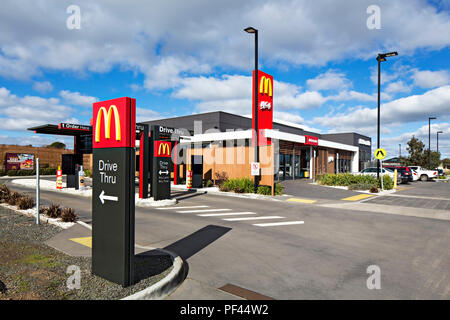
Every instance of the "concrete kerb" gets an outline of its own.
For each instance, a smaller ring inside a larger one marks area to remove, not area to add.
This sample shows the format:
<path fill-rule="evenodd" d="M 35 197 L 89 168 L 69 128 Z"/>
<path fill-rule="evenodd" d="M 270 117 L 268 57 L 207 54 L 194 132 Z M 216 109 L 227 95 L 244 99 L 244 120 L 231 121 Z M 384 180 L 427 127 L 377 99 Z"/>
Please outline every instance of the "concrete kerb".
<path fill-rule="evenodd" d="M 164 253 L 170 255 L 172 260 L 173 268 L 171 272 L 165 277 L 161 280 L 147 288 L 140 291 L 131 295 L 121 299 L 122 300 L 161 300 L 172 293 L 184 281 L 187 276 L 187 267 L 182 258 L 177 254 L 167 250 L 159 248 L 155 248 L 136 244 L 135 246 L 142 249 L 159 251 Z M 91 230 L 92 230 L 92 226 L 81 221 L 77 221 L 77 223 Z"/>

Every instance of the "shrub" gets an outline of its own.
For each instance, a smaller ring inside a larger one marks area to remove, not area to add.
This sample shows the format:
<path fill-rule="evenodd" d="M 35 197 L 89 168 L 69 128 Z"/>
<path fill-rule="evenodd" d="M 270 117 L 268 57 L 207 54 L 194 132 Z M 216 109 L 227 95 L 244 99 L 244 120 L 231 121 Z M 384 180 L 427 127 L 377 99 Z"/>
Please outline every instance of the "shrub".
<path fill-rule="evenodd" d="M 72 208 L 64 208 L 61 212 L 61 218 L 63 222 L 76 222 L 77 214 L 75 214 L 75 210 Z"/>
<path fill-rule="evenodd" d="M 17 174 L 17 170 L 8 170 L 7 172 L 7 176 L 16 176 Z"/>
<path fill-rule="evenodd" d="M 0 170 L 0 176 L 5 176 L 6 174 L 6 172 L 2 170 Z"/>
<path fill-rule="evenodd" d="M 9 198 L 10 192 L 6 185 L 2 184 L 0 187 L 0 201 L 3 202 L 7 202 Z"/>
<path fill-rule="evenodd" d="M 23 196 L 25 197 L 21 197 L 18 201 L 18 203 L 17 205 L 19 209 L 24 210 L 33 208 L 35 204 L 33 199 L 32 198 L 28 196 Z"/>
<path fill-rule="evenodd" d="M 213 181 L 209 180 L 208 180 L 204 182 L 204 186 L 207 187 L 213 187 L 214 185 Z"/>
<path fill-rule="evenodd" d="M 387 175 L 383 175 L 383 189 L 386 190 L 391 190 L 393 188 L 394 184 L 394 183 L 390 176 Z M 381 178 L 378 182 L 378 187 L 381 188 Z"/>
<path fill-rule="evenodd" d="M 56 175 L 56 169 L 54 168 L 44 168 L 40 169 L 40 175 Z"/>
<path fill-rule="evenodd" d="M 318 175 L 317 178 L 318 183 L 323 185 L 338 186 L 349 186 L 357 184 L 366 185 L 376 185 L 377 183 L 376 178 L 368 175 L 356 175 L 348 173 L 342 173 L 338 174 L 326 174 Z"/>
<path fill-rule="evenodd" d="M 259 185 L 257 192 L 258 194 L 267 195 L 271 195 L 271 186 L 267 186 L 264 185 L 260 186 Z M 275 183 L 274 185 L 275 189 L 274 191 L 274 195 L 282 195 L 282 192 L 284 188 L 280 183 Z"/>
<path fill-rule="evenodd" d="M 87 169 L 83 170 L 85 174 L 86 177 L 92 177 L 92 173 L 91 170 Z"/>
<path fill-rule="evenodd" d="M 348 187 L 349 190 L 369 190 L 373 187 L 377 188 L 375 184 L 361 183 L 357 183 L 349 186 Z"/>
<path fill-rule="evenodd" d="M 7 201 L 8 204 L 11 205 L 18 205 L 18 203 L 19 199 L 23 196 L 20 193 L 16 192 L 10 192 L 9 197 Z"/>
<path fill-rule="evenodd" d="M 59 218 L 61 215 L 61 209 L 59 205 L 60 204 L 51 204 L 51 206 L 41 209 L 40 212 L 41 213 L 51 218 Z"/>
<path fill-rule="evenodd" d="M 377 193 L 378 192 L 378 188 L 376 186 L 372 186 L 369 191 L 372 193 Z"/>
<path fill-rule="evenodd" d="M 219 185 L 220 190 L 223 191 L 232 191 L 236 193 L 254 193 L 254 183 L 252 179 L 248 178 L 232 178 L 234 179 L 229 179 L 225 181 L 224 181 L 222 185 Z"/>
<path fill-rule="evenodd" d="M 222 172 L 217 172 L 214 174 L 216 182 L 216 183 L 219 187 L 220 188 L 223 184 L 224 182 L 228 180 L 228 176 L 226 172 L 224 171 L 220 171 Z"/>

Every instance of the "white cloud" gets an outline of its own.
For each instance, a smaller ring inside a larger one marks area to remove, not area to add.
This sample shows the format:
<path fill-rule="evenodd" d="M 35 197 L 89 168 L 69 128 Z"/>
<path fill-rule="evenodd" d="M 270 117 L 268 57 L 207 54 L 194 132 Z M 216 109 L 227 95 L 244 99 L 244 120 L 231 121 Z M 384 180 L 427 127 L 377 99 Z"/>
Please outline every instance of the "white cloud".
<path fill-rule="evenodd" d="M 389 132 L 389 125 L 396 125 L 420 121 L 426 121 L 429 116 L 436 116 L 441 119 L 448 119 L 450 116 L 450 86 L 445 86 L 428 91 L 421 95 L 413 95 L 403 98 L 394 100 L 384 104 L 381 107 L 381 117 L 382 127 L 385 132 Z M 314 118 L 314 122 L 324 126 L 330 128 L 334 131 L 355 131 L 368 133 L 369 132 L 373 133 L 376 129 L 377 117 L 377 109 L 360 106 L 346 112 Z"/>
<path fill-rule="evenodd" d="M 98 98 L 90 96 L 86 96 L 81 94 L 78 92 L 71 92 L 67 90 L 63 90 L 59 92 L 59 95 L 63 98 L 66 103 L 73 105 L 89 107 L 91 107 L 93 103 L 98 101 Z"/>
<path fill-rule="evenodd" d="M 34 82 L 33 87 L 34 90 L 42 94 L 44 94 L 52 91 L 53 89 L 53 85 L 48 81 L 44 81 L 40 82 Z"/>
<path fill-rule="evenodd" d="M 149 109 L 145 108 L 141 108 L 137 107 L 136 110 L 136 122 L 143 122 L 158 119 L 162 118 L 162 117 L 159 112 Z"/>
<path fill-rule="evenodd" d="M 180 87 L 173 94 L 174 97 L 198 101 L 196 108 L 200 111 L 208 111 L 219 110 L 230 111 L 241 114 L 245 114 L 252 105 L 252 78 L 247 76 L 235 75 L 225 75 L 221 78 L 209 77 L 195 77 L 186 78 L 180 81 Z M 318 91 L 311 91 L 301 92 L 298 86 L 288 83 L 278 81 L 274 81 L 273 89 L 274 97 L 274 107 L 281 110 L 290 109 L 305 109 L 310 108 L 319 107 L 327 100 Z"/>
<path fill-rule="evenodd" d="M 444 70 L 438 71 L 428 71 L 430 70 L 420 71 L 416 69 L 413 71 L 412 78 L 414 81 L 414 85 L 427 89 L 441 86 L 446 85 L 450 83 L 450 77 L 449 72 Z"/>
<path fill-rule="evenodd" d="M 375 94 L 370 95 L 365 93 L 359 92 L 352 90 L 348 91 L 342 91 L 337 94 L 338 95 L 327 96 L 326 98 L 327 100 L 340 101 L 348 101 L 352 100 L 357 101 L 377 101 L 377 95 Z"/>
<path fill-rule="evenodd" d="M 76 121 L 71 115 L 72 111 L 70 107 L 61 104 L 59 98 L 43 98 L 36 96 L 28 96 L 20 97 L 13 94 L 7 89 L 3 87 L 0 90 L 0 129 L 7 130 L 25 130 L 29 127 L 50 123 L 56 123 L 63 122 L 69 119 Z"/>
<path fill-rule="evenodd" d="M 281 0 L 276 2 L 259 0 L 215 2 L 207 1 L 188 1 L 152 2 L 136 0 L 132 5 L 118 1 L 81 2 L 81 30 L 70 30 L 66 28 L 66 11 L 67 3 L 55 0 L 20 6 L 13 0 L 4 0 L 0 14 L 0 76 L 25 79 L 41 74 L 44 70 L 82 72 L 106 72 L 117 66 L 145 74 L 144 86 L 148 89 L 164 89 L 179 85 L 179 78 L 217 70 L 229 70 L 248 71 L 253 57 L 253 39 L 241 29 L 248 25 L 256 25 L 260 31 L 260 62 L 272 65 L 324 65 L 329 62 L 345 59 L 374 58 L 378 50 L 388 50 L 394 47 L 404 56 L 412 55 L 417 49 L 439 49 L 449 45 L 450 20 L 447 11 L 437 11 L 433 5 L 423 0 L 409 0 L 387 1 L 380 4 L 382 17 L 382 29 L 373 31 L 366 28 L 366 8 L 374 2 L 370 0 L 352 0 L 341 2 L 326 0 L 313 2 L 306 0 Z"/>
<path fill-rule="evenodd" d="M 405 84 L 403 81 L 399 80 L 399 81 L 392 82 L 387 85 L 387 87 L 382 91 L 384 91 L 389 94 L 393 94 L 394 95 L 398 93 L 408 93 L 411 91 L 411 87 Z"/>
<path fill-rule="evenodd" d="M 306 80 L 307 85 L 310 89 L 315 91 L 322 90 L 333 90 L 337 89 L 341 90 L 346 89 L 352 85 L 351 81 L 347 79 L 344 73 L 341 73 L 334 70 L 329 70 L 324 73 L 319 75 L 313 79 Z"/>

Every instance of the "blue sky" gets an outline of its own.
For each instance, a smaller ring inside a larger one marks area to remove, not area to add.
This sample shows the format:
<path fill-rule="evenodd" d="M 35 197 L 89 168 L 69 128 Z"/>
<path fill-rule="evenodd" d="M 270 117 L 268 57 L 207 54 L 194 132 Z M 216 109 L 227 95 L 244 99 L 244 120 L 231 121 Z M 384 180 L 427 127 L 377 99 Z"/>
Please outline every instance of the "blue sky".
<path fill-rule="evenodd" d="M 70 122 L 89 124 L 92 102 L 125 96 L 137 98 L 138 121 L 220 110 L 245 115 L 251 113 L 251 78 L 254 44 L 253 37 L 242 30 L 249 25 L 259 29 L 259 68 L 274 76 L 274 110 L 276 119 L 294 122 L 321 133 L 354 131 L 370 136 L 376 146 L 376 56 L 378 52 L 399 51 L 399 56 L 382 63 L 382 130 L 381 145 L 394 157 L 402 144 L 402 154 L 406 154 L 406 143 L 413 134 L 428 144 L 428 116 L 439 118 L 432 122 L 432 149 L 436 149 L 436 131 L 441 130 L 439 149 L 444 157 L 450 157 L 450 1 L 401 0 L 393 1 L 353 0 L 341 1 L 323 0 L 313 1 L 176 1 L 19 1 L 3 1 L 0 19 L 0 143 L 44 145 L 56 140 L 62 140 L 71 146 L 70 139 L 32 134 L 23 128 L 48 123 Z M 367 9 L 374 4 L 379 8 L 380 28 L 368 28 L 374 12 Z M 75 4 L 80 10 L 80 28 L 71 29 L 74 11 L 66 9 Z"/>

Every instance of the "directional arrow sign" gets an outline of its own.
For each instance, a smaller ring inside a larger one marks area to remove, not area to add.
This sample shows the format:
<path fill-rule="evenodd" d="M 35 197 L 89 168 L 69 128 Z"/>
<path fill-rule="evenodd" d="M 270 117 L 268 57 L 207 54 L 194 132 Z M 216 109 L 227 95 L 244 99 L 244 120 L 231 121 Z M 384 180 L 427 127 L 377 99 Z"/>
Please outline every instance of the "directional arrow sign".
<path fill-rule="evenodd" d="M 105 193 L 103 189 L 99 196 L 100 200 L 102 203 L 103 204 L 104 204 L 104 200 L 117 201 L 118 201 L 118 197 L 114 196 L 108 196 L 103 193 Z"/>
<path fill-rule="evenodd" d="M 374 154 L 377 159 L 379 160 L 383 160 L 386 156 L 387 154 L 385 150 L 381 148 L 380 148 L 376 150 L 375 150 Z"/>
<path fill-rule="evenodd" d="M 168 170 L 164 171 L 159 170 L 159 175 L 163 174 L 161 173 L 168 174 L 169 174 L 169 171 Z"/>

